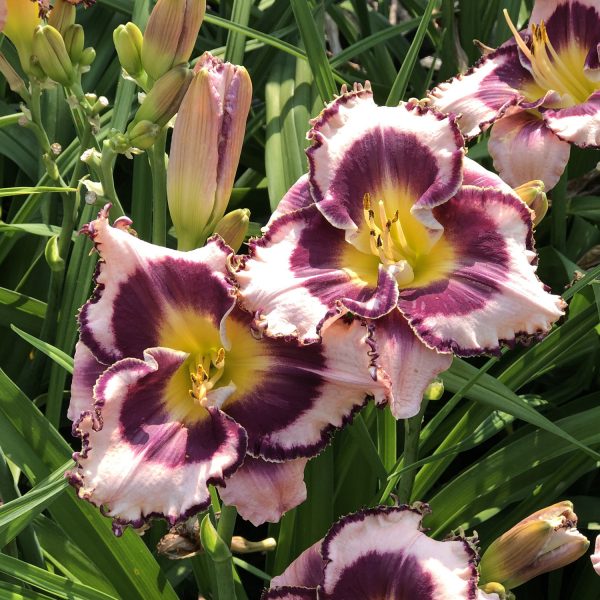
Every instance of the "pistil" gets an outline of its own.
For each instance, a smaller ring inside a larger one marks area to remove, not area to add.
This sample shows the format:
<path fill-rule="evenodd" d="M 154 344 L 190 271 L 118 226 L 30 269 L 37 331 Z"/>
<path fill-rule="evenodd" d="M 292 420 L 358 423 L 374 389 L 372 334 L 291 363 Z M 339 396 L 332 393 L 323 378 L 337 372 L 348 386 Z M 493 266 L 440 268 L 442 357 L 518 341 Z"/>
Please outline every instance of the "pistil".
<path fill-rule="evenodd" d="M 188 391 L 195 404 L 205 407 L 209 405 L 208 396 L 209 392 L 216 387 L 223 374 L 225 362 L 225 352 L 222 347 L 217 349 L 211 349 L 208 353 L 197 358 L 195 362 L 195 370 L 190 369 L 190 377 L 192 384 L 192 388 Z"/>

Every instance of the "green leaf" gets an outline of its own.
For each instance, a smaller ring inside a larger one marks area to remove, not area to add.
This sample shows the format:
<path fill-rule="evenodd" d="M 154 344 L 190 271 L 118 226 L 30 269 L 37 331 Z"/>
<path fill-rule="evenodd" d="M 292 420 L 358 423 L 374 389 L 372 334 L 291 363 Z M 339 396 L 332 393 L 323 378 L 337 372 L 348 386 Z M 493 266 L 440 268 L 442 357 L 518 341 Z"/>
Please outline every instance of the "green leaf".
<path fill-rule="evenodd" d="M 0 506 L 0 548 L 2 548 L 18 535 L 29 523 L 33 518 L 41 512 L 64 491 L 68 484 L 64 476 L 66 470 L 73 465 L 74 461 L 70 460 L 24 495 Z"/>
<path fill-rule="evenodd" d="M 72 374 L 73 372 L 73 359 L 61 350 L 25 332 L 13 325 L 11 325 L 11 329 L 26 341 L 45 354 L 53 360 L 68 372 Z"/>
<path fill-rule="evenodd" d="M 1 188 L 0 191 L 0 197 L 14 196 L 19 195 L 27 195 L 51 192 L 56 192 L 60 193 L 65 192 L 76 192 L 77 188 L 46 186 L 37 186 L 35 187 L 23 187 Z"/>
<path fill-rule="evenodd" d="M 0 581 L 0 599 L 5 600 L 54 600 L 54 598 L 27 588 L 2 581 Z"/>
<path fill-rule="evenodd" d="M 39 331 L 46 312 L 46 304 L 41 301 L 20 293 L 4 288 L 0 287 L 0 325 L 5 326 L 15 323 L 19 326 L 35 332 Z"/>
<path fill-rule="evenodd" d="M 29 233 L 39 236 L 46 237 L 51 237 L 60 234 L 61 228 L 57 226 L 40 223 L 33 223 L 15 224 L 0 222 L 0 231 L 13 231 Z M 76 239 L 77 234 L 73 231 L 72 239 Z"/>

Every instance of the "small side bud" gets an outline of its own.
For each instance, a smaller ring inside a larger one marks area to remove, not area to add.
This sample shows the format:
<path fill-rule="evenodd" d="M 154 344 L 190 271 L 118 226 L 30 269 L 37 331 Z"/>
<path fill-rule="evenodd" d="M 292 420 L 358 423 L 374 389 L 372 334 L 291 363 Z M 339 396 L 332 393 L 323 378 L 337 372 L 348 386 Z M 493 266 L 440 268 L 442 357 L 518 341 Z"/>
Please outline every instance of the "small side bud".
<path fill-rule="evenodd" d="M 57 29 L 49 25 L 37 27 L 34 35 L 33 44 L 33 52 L 37 58 L 42 69 L 48 77 L 66 87 L 72 85 L 75 80 L 75 71 L 64 42 L 63 38 Z"/>
<path fill-rule="evenodd" d="M 141 56 L 143 38 L 142 31 L 133 23 L 129 22 L 124 25 L 120 25 L 113 31 L 113 40 L 121 66 L 130 76 L 136 79 L 142 75 L 143 71 Z"/>
<path fill-rule="evenodd" d="M 214 234 L 219 234 L 228 245 L 236 252 L 239 250 L 247 234 L 250 221 L 250 210 L 245 209 L 237 209 L 226 214 L 217 224 L 214 230 Z"/>
<path fill-rule="evenodd" d="M 137 123 L 143 121 L 148 121 L 157 125 L 162 129 L 177 112 L 192 78 L 192 72 L 185 66 L 181 65 L 170 70 L 157 81 L 144 100 L 128 129 L 128 134 Z"/>
<path fill-rule="evenodd" d="M 548 200 L 545 191 L 545 186 L 542 180 L 534 180 L 527 182 L 514 189 L 515 193 L 535 212 L 533 223 L 536 227 L 542 220 L 546 214 L 548 209 Z"/>
<path fill-rule="evenodd" d="M 145 30 L 141 55 L 142 64 L 144 69 L 153 80 L 157 80 L 176 65 L 187 63 L 193 50 L 206 9 L 206 0 L 158 0 L 151 14 Z"/>
<path fill-rule="evenodd" d="M 588 539 L 577 531 L 577 518 L 571 502 L 563 501 L 535 513 L 520 522 L 493 542 L 482 557 L 480 565 L 480 584 L 484 585 L 495 581 L 508 590 L 516 587 L 539 575 L 562 567 L 576 560 L 585 553 L 589 545 Z"/>
<path fill-rule="evenodd" d="M 149 149 L 154 143 L 158 137 L 162 129 L 159 125 L 147 120 L 142 120 L 135 124 L 128 133 L 128 137 L 130 146 L 144 150 Z"/>
<path fill-rule="evenodd" d="M 89 67 L 94 61 L 96 57 L 96 50 L 92 47 L 86 47 L 82 52 L 79 61 L 80 67 Z"/>
<path fill-rule="evenodd" d="M 53 235 L 55 236 L 50 237 L 46 245 L 45 250 L 45 258 L 47 263 L 52 271 L 60 271 L 64 269 L 64 260 L 60 256 L 58 245 L 58 235 Z"/>
<path fill-rule="evenodd" d="M 66 0 L 55 0 L 53 7 L 48 16 L 48 24 L 52 26 L 62 34 L 64 34 L 68 28 L 75 23 L 76 13 L 76 6 Z"/>
<path fill-rule="evenodd" d="M 66 48 L 70 58 L 73 64 L 77 64 L 80 63 L 84 48 L 85 37 L 83 27 L 77 23 L 67 28 L 63 35 Z"/>
<path fill-rule="evenodd" d="M 428 385 L 424 393 L 424 398 L 430 401 L 436 401 L 442 398 L 445 390 L 443 381 L 436 379 Z"/>
<path fill-rule="evenodd" d="M 231 559 L 232 555 L 229 548 L 219 535 L 211 520 L 209 515 L 206 515 L 202 521 L 200 528 L 200 540 L 204 549 L 214 562 L 224 562 Z"/>

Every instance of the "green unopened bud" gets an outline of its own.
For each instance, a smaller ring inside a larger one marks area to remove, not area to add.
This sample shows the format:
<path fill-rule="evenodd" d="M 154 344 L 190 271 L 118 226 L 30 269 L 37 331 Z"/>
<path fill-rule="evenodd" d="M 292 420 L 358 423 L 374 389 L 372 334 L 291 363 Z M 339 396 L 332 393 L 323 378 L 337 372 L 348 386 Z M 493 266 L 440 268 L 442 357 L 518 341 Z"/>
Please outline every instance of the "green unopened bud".
<path fill-rule="evenodd" d="M 145 30 L 141 55 L 142 64 L 144 69 L 152 79 L 157 80 L 174 66 L 187 62 L 193 50 L 206 9 L 206 0 L 158 0 L 151 14 Z"/>
<path fill-rule="evenodd" d="M 560 568 L 574 561 L 585 553 L 590 541 L 576 530 L 577 518 L 571 502 L 564 501 L 538 511 L 520 522 L 492 543 L 482 557 L 480 565 L 480 585 L 496 581 L 508 589 L 514 588 L 541 574 Z"/>
<path fill-rule="evenodd" d="M 143 72 L 141 56 L 143 38 L 141 30 L 133 23 L 129 22 L 127 24 L 118 26 L 113 33 L 113 40 L 121 66 L 132 78 L 138 78 Z"/>
<path fill-rule="evenodd" d="M 49 25 L 36 27 L 33 42 L 33 51 L 44 73 L 51 79 L 67 87 L 73 84 L 75 80 L 75 70 L 68 53 L 63 38 L 57 29 Z"/>
<path fill-rule="evenodd" d="M 206 515 L 202 521 L 200 528 L 200 537 L 202 546 L 206 552 L 214 562 L 223 562 L 231 559 L 232 556 L 229 548 L 219 535 L 211 520 L 209 515 Z"/>
<path fill-rule="evenodd" d="M 545 192 L 545 186 L 543 181 L 539 180 L 533 180 L 523 184 L 513 190 L 519 195 L 519 196 L 535 213 L 533 221 L 534 226 L 538 225 L 546 214 L 548 209 L 548 201 Z"/>
<path fill-rule="evenodd" d="M 23 80 L 14 69 L 2 53 L 0 53 L 0 71 L 5 78 L 11 90 L 19 95 L 24 99 L 28 97 L 28 90 Z"/>
<path fill-rule="evenodd" d="M 188 250 L 202 246 L 224 214 L 230 197 L 243 143 L 246 121 L 251 101 L 252 87 L 250 77 L 244 68 L 216 59 L 206 52 L 197 63 L 193 80 L 179 110 L 173 133 L 167 177 L 168 200 L 170 213 L 176 230 L 179 250 Z"/>
<path fill-rule="evenodd" d="M 250 211 L 247 209 L 237 209 L 225 215 L 217 224 L 214 230 L 214 234 L 219 234 L 228 245 L 236 252 L 239 250 L 247 234 L 250 221 Z"/>
<path fill-rule="evenodd" d="M 64 260 L 60 256 L 58 244 L 58 235 L 53 235 L 55 236 L 50 237 L 46 245 L 45 250 L 45 258 L 47 263 L 52 271 L 60 271 L 64 269 Z"/>
<path fill-rule="evenodd" d="M 162 129 L 177 112 L 179 108 L 192 79 L 193 73 L 186 67 L 181 65 L 172 69 L 160 78 L 146 96 L 128 129 L 128 133 L 135 124 L 141 121 L 149 121 L 159 125 Z"/>
<path fill-rule="evenodd" d="M 63 35 L 69 27 L 75 23 L 76 13 L 76 6 L 65 0 L 55 0 L 53 7 L 48 16 L 48 24 L 54 27 Z"/>
<path fill-rule="evenodd" d="M 425 400 L 434 401 L 441 399 L 444 393 L 444 384 L 441 380 L 437 379 L 427 385 L 429 386 L 425 389 L 424 396 Z"/>
<path fill-rule="evenodd" d="M 128 133 L 128 137 L 130 146 L 144 150 L 150 148 L 154 143 L 158 137 L 162 128 L 158 125 L 148 120 L 144 120 L 136 123 Z"/>
<path fill-rule="evenodd" d="M 79 64 L 84 49 L 85 35 L 82 25 L 74 24 L 67 28 L 63 35 L 66 48 L 70 58 L 73 64 Z"/>
<path fill-rule="evenodd" d="M 87 67 L 91 65 L 94 61 L 96 57 L 96 50 L 92 47 L 87 47 L 82 51 L 79 62 L 80 66 Z"/>

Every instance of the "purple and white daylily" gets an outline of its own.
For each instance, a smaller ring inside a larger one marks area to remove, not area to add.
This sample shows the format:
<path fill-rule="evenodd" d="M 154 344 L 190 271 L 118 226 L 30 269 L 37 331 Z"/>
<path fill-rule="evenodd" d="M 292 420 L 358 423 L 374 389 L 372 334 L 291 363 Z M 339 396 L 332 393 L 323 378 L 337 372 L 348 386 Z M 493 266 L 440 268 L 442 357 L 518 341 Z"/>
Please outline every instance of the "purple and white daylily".
<path fill-rule="evenodd" d="M 236 306 L 236 291 L 227 266 L 234 252 L 216 235 L 203 248 L 184 253 L 148 244 L 129 233 L 130 220 L 123 217 L 110 226 L 107 207 L 85 229 L 101 256 L 94 293 L 79 313 L 80 337 L 76 350 L 71 402 L 68 415 L 73 422 L 73 433 L 82 439 L 82 451 L 74 455 L 78 465 L 69 478 L 82 496 L 113 518 L 117 531 L 125 524 L 140 525 L 151 516 L 163 516 L 173 524 L 210 504 L 208 484 L 223 485 L 222 498 L 255 523 L 278 520 L 282 513 L 305 500 L 304 464 L 327 444 L 332 431 L 347 422 L 372 394 L 381 403 L 388 393 L 383 382 L 374 382 L 369 373 L 370 332 L 357 320 L 340 321 L 325 334 L 322 345 L 307 347 L 292 339 L 257 339 L 251 328 L 253 317 Z"/>
<path fill-rule="evenodd" d="M 309 136 L 313 145 L 307 150 L 311 170 L 296 183 L 280 203 L 262 238 L 251 242 L 249 257 L 243 260 L 237 276 L 243 306 L 254 313 L 255 326 L 271 337 L 297 336 L 303 343 L 316 342 L 336 319 L 349 312 L 368 320 L 373 329 L 372 374 L 392 385 L 390 408 L 398 419 L 417 414 L 424 389 L 438 373 L 449 367 L 453 353 L 464 356 L 498 352 L 502 342 L 513 342 L 517 337 L 543 334 L 562 313 L 562 300 L 546 292 L 536 273 L 530 210 L 500 178 L 464 157 L 463 140 L 452 116 L 446 117 L 413 101 L 393 108 L 376 106 L 368 85 L 343 93 L 314 120 Z"/>
<path fill-rule="evenodd" d="M 283 574 L 272 580 L 270 589 L 264 593 L 263 600 L 368 600 L 412 598 L 422 600 L 498 600 L 497 594 L 485 594 L 478 589 L 477 553 L 467 539 L 457 538 L 441 542 L 429 538 L 421 529 L 421 521 L 429 508 L 424 505 L 419 508 L 404 506 L 369 509 L 344 517 L 334 524 L 324 539 L 311 546 L 292 563 Z"/>
<path fill-rule="evenodd" d="M 516 187 L 530 180 L 543 180 L 547 190 L 555 186 L 569 160 L 570 142 L 581 147 L 600 147 L 600 0 L 536 0 L 528 29 L 521 33 L 509 22 L 515 38 L 485 56 L 468 72 L 438 86 L 428 95 L 432 105 L 443 112 L 460 115 L 458 123 L 465 136 L 471 138 L 496 122 L 490 134 L 489 150 L 499 174 L 512 186 Z"/>

